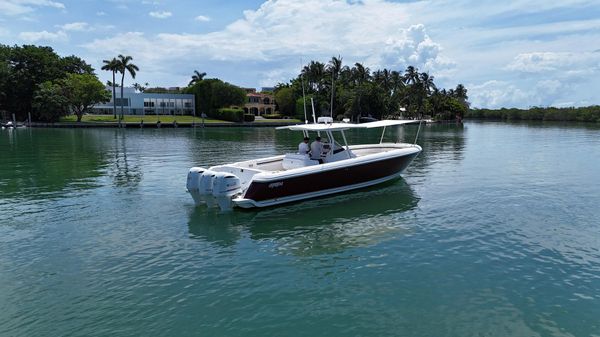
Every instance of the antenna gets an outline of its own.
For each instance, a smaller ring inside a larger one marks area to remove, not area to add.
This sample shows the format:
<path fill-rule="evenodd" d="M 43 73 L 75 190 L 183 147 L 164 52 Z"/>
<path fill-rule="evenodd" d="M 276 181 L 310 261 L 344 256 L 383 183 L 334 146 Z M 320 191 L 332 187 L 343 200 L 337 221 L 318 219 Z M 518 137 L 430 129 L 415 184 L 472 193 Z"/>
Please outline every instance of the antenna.
<path fill-rule="evenodd" d="M 313 121 L 316 125 L 317 122 L 315 113 L 314 102 L 313 98 L 311 97 L 312 114 L 313 116 Z"/>
<path fill-rule="evenodd" d="M 332 69 L 332 91 L 331 95 L 330 112 L 330 117 L 333 118 L 333 105 L 334 97 L 335 83 L 335 79 L 334 75 L 335 75 L 334 69 Z"/>
<path fill-rule="evenodd" d="M 305 124 L 308 124 L 307 114 L 306 103 L 305 90 L 303 78 L 303 62 L 301 57 L 301 73 L 300 73 L 302 88 L 303 100 L 303 104 L 305 120 Z"/>
<path fill-rule="evenodd" d="M 418 139 L 419 134 L 421 127 L 422 121 L 424 120 L 420 119 L 419 121 L 419 125 L 416 135 L 414 143 L 415 145 Z"/>

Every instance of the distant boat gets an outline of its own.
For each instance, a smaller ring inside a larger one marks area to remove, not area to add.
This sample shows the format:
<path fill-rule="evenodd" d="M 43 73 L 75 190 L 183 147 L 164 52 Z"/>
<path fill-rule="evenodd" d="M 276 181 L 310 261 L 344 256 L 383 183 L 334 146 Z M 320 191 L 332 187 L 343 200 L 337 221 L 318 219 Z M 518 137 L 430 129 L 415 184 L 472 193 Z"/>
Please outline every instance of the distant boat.
<path fill-rule="evenodd" d="M 20 123 L 15 124 L 14 125 L 12 121 L 9 121 L 4 124 L 2 124 L 2 128 L 10 128 L 8 129 L 14 128 L 16 128 L 27 127 L 23 124 L 18 124 Z"/>
<path fill-rule="evenodd" d="M 423 149 L 418 145 L 406 143 L 382 143 L 386 127 L 420 122 L 413 120 L 385 120 L 359 124 L 341 123 L 333 123 L 332 118 L 318 118 L 325 122 L 286 126 L 277 128 L 303 132 L 304 136 L 308 136 L 309 132 L 315 132 L 327 139 L 320 157 L 323 163 L 313 159 L 307 154 L 288 153 L 283 155 L 215 166 L 208 168 L 194 167 L 189 170 L 187 181 L 187 189 L 197 205 L 204 204 L 210 206 L 217 205 L 224 210 L 234 207 L 250 208 L 257 207 L 265 207 L 347 191 L 377 184 L 399 177 L 402 172 Z M 351 129 L 369 129 L 371 128 L 384 128 L 379 143 L 348 146 L 344 131 Z"/>

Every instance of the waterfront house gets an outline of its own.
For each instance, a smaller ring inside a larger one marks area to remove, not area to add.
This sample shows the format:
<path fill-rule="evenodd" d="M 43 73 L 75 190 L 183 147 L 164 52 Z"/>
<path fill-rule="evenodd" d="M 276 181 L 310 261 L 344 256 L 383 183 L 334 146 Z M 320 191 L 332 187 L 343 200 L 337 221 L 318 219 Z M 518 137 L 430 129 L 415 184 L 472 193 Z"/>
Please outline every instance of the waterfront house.
<path fill-rule="evenodd" d="M 265 92 L 256 93 L 256 89 L 252 88 L 245 88 L 246 94 L 246 102 L 244 105 L 244 112 L 247 113 L 254 114 L 255 116 L 259 116 L 265 114 L 271 114 L 275 113 L 276 106 L 273 94 Z"/>
<path fill-rule="evenodd" d="M 120 88 L 116 88 L 116 99 L 117 113 L 120 113 L 121 105 L 121 99 L 124 104 L 123 113 L 126 115 L 193 115 L 195 107 L 195 96 L 192 94 L 166 93 L 151 93 L 137 92 L 133 87 L 124 87 L 123 98 L 120 95 Z M 92 108 L 91 113 L 98 114 L 113 114 L 113 105 L 112 88 L 107 86 L 107 90 L 111 92 L 111 100 L 105 103 L 97 104 Z"/>

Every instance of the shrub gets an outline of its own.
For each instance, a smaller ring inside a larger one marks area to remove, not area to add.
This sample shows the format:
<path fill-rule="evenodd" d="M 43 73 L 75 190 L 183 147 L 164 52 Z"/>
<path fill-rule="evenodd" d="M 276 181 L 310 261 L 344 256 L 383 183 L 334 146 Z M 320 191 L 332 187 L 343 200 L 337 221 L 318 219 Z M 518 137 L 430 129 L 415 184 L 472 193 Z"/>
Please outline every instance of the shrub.
<path fill-rule="evenodd" d="M 255 120 L 255 115 L 253 114 L 244 114 L 244 122 L 254 122 Z"/>
<path fill-rule="evenodd" d="M 260 116 L 264 117 L 262 118 L 269 119 L 281 119 L 283 116 L 280 114 L 264 114 Z"/>
<path fill-rule="evenodd" d="M 221 108 L 209 114 L 210 117 L 217 119 L 234 122 L 242 122 L 244 119 L 244 112 L 242 109 L 228 108 Z"/>

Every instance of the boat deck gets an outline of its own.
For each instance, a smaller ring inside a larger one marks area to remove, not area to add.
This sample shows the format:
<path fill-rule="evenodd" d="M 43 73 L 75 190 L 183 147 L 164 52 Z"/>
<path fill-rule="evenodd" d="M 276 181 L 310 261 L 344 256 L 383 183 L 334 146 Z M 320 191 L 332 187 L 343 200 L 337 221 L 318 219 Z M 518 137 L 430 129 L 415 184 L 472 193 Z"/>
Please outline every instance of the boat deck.
<path fill-rule="evenodd" d="M 284 169 L 283 161 L 286 155 L 280 155 L 278 156 L 270 157 L 246 161 L 234 163 L 235 164 L 224 165 L 213 168 L 218 170 L 227 171 L 237 174 L 242 173 L 246 170 L 251 172 L 254 174 L 263 172 L 274 173 L 290 170 L 285 168 Z M 386 143 L 382 144 L 375 144 L 350 146 L 349 148 L 351 152 L 352 158 L 361 157 L 369 155 L 378 154 L 405 148 L 410 148 L 414 147 L 413 144 L 399 143 Z M 342 157 L 344 152 L 341 152 L 342 159 L 340 159 L 328 162 L 326 160 L 325 164 L 346 160 Z M 237 169 L 236 172 L 223 169 L 226 168 Z"/>

